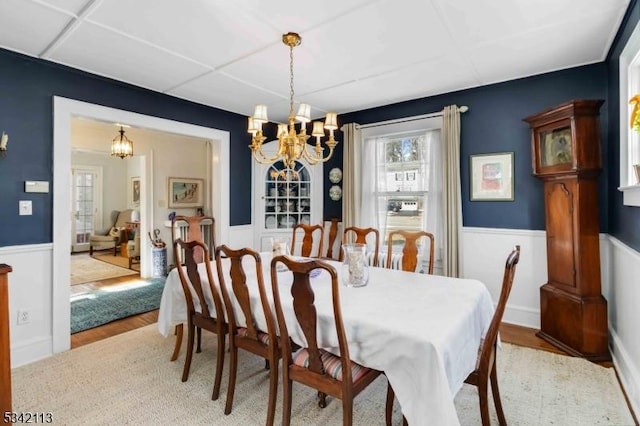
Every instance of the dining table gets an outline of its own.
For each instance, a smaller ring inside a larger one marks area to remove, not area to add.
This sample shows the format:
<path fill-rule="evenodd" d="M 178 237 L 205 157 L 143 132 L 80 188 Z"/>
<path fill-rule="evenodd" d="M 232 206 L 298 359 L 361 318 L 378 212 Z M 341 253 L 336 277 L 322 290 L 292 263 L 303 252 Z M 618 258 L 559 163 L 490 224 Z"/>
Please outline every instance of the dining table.
<path fill-rule="evenodd" d="M 467 377 L 475 368 L 480 342 L 493 316 L 494 306 L 490 293 L 482 282 L 474 279 L 453 278 L 370 266 L 368 284 L 360 287 L 340 286 L 340 303 L 351 360 L 367 367 L 383 371 L 394 391 L 408 425 L 460 425 L 453 400 Z M 318 336 L 320 347 L 337 354 L 338 345 L 333 316 L 331 293 L 331 281 L 328 273 L 324 271 L 312 279 L 318 318 Z M 185 299 L 177 269 L 174 268 L 168 275 L 161 299 L 158 321 L 159 332 L 166 337 L 170 335 L 174 327 L 187 321 L 187 311 Z M 297 343 L 304 346 L 304 337 L 301 330 L 295 324 L 290 292 L 283 290 L 289 287 L 292 280 L 290 271 L 277 272 L 281 300 L 291 337 Z M 266 323 L 259 300 L 255 268 L 250 264 L 244 264 L 250 296 L 256 303 L 255 319 L 259 328 L 266 329 Z M 263 277 L 270 303 L 273 308 L 270 273 L 272 254 L 264 251 L 261 255 Z M 341 262 L 325 260 L 337 269 L 340 282 L 344 283 L 345 273 Z M 245 318 L 233 296 L 231 302 L 240 326 Z M 212 261 L 214 285 L 219 286 L 215 261 Z M 207 282 L 205 264 L 198 265 L 201 277 Z M 223 262 L 226 284 L 230 283 L 228 266 Z M 207 300 L 211 300 L 210 291 L 206 291 Z M 209 308 L 214 312 L 213 303 L 208 302 Z M 244 262 L 253 262 L 246 256 Z"/>

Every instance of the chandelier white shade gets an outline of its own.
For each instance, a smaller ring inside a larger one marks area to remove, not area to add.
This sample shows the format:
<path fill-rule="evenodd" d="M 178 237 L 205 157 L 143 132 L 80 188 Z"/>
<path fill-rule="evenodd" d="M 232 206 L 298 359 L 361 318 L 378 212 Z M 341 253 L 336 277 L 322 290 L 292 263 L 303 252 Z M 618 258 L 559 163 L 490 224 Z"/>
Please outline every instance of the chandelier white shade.
<path fill-rule="evenodd" d="M 111 146 L 111 155 L 119 157 L 123 159 L 129 156 L 133 156 L 133 142 L 125 136 L 125 132 L 122 126 L 120 126 L 119 136 L 118 134 L 112 141 Z"/>
<path fill-rule="evenodd" d="M 306 126 L 311 120 L 311 110 L 310 105 L 303 103 L 299 105 L 298 112 L 294 116 L 294 95 L 293 48 L 301 43 L 301 37 L 296 33 L 290 32 L 282 36 L 282 42 L 290 48 L 290 106 L 288 124 L 278 124 L 277 129 L 278 148 L 275 155 L 268 155 L 263 152 L 262 145 L 266 138 L 263 134 L 262 125 L 268 123 L 267 106 L 262 104 L 256 105 L 253 115 L 248 118 L 248 131 L 252 136 L 250 148 L 256 161 L 262 164 L 269 164 L 281 160 L 287 168 L 293 169 L 296 161 L 303 160 L 312 165 L 329 160 L 332 156 L 334 149 L 338 142 L 334 138 L 334 132 L 337 128 L 337 114 L 333 112 L 327 112 L 324 123 L 320 121 L 313 122 L 311 134 L 316 140 L 312 148 L 306 143 L 310 136 L 306 132 Z M 329 150 L 325 157 L 321 139 L 326 136 L 325 131 L 329 131 L 329 138 L 325 143 Z M 296 123 L 300 123 L 300 128 L 296 131 Z"/>

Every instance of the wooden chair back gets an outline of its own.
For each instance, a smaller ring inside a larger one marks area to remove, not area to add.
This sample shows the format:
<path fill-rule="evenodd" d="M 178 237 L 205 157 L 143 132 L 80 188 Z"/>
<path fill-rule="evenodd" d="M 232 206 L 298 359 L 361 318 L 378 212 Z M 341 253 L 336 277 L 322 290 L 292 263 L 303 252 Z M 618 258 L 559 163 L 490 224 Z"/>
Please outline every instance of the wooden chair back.
<path fill-rule="evenodd" d="M 227 314 L 227 320 L 229 324 L 230 334 L 234 336 L 238 333 L 238 321 L 230 298 L 234 297 L 244 317 L 244 322 L 240 325 L 248 330 L 242 340 L 251 340 L 261 345 L 258 338 L 258 332 L 266 332 L 271 336 L 277 336 L 277 330 L 264 283 L 262 261 L 259 253 L 249 248 L 234 250 L 225 245 L 218 246 L 215 252 L 216 266 L 223 299 Z M 254 312 L 258 312 L 253 307 L 254 303 L 250 296 L 250 290 L 247 286 L 247 274 L 242 261 L 246 258 L 250 258 L 255 273 L 260 301 L 260 309 L 264 316 L 266 323 L 266 330 L 259 330 Z M 228 259 L 229 282 L 225 279 L 223 259 Z"/>
<path fill-rule="evenodd" d="M 217 334 L 218 340 L 216 372 L 212 399 L 217 399 L 219 394 L 224 360 L 225 338 L 228 331 L 228 327 L 225 321 L 224 309 L 221 296 L 215 284 L 214 277 L 211 270 L 211 262 L 204 262 L 208 289 L 207 293 L 200 274 L 196 260 L 195 251 L 199 250 L 204 254 L 205 258 L 209 258 L 209 252 L 207 246 L 202 242 L 197 240 L 186 242 L 181 239 L 176 239 L 173 244 L 174 256 L 177 265 L 180 265 L 178 257 L 180 251 L 184 252 L 184 267 L 178 266 L 177 269 L 187 305 L 187 315 L 188 341 L 182 380 L 183 382 L 188 379 L 194 344 L 196 327 L 198 334 L 198 353 L 200 349 L 200 332 L 204 329 Z M 211 294 L 212 306 L 208 302 L 207 294 Z"/>
<path fill-rule="evenodd" d="M 225 245 L 216 248 L 215 252 L 216 266 L 229 326 L 231 363 L 230 367 L 225 414 L 231 414 L 237 373 L 237 348 L 242 349 L 265 358 L 267 365 L 270 370 L 270 383 L 269 398 L 266 425 L 272 425 L 274 421 L 277 392 L 278 372 L 278 363 L 280 356 L 279 343 L 275 321 L 264 283 L 262 262 L 259 253 L 249 248 L 232 249 Z M 253 306 L 259 303 L 251 299 L 250 294 L 251 290 L 247 285 L 247 274 L 248 268 L 254 269 L 259 297 L 260 310 Z M 234 311 L 232 297 L 237 302 L 244 317 L 244 322 L 239 322 Z M 258 327 L 258 321 L 255 314 L 260 312 L 264 315 L 266 329 Z M 228 272 L 229 280 L 225 279 L 225 267 Z M 229 260 L 223 264 L 223 260 Z"/>
<path fill-rule="evenodd" d="M 374 228 L 361 228 L 353 226 L 345 228 L 343 235 L 342 243 L 352 242 L 354 243 L 367 244 L 367 236 L 371 234 L 374 236 L 374 252 L 373 265 L 378 267 L 379 245 L 379 231 Z M 341 249 L 339 260 L 342 261 L 344 256 L 343 252 Z M 353 235 L 351 234 L 355 234 L 355 242 L 353 239 Z"/>
<path fill-rule="evenodd" d="M 171 227 L 172 245 L 178 237 L 184 241 L 192 241 L 196 240 L 204 242 L 208 247 L 210 256 L 205 258 L 212 260 L 212 256 L 216 246 L 215 241 L 215 219 L 210 216 L 182 216 L 181 215 L 173 217 Z M 193 253 L 195 257 L 196 263 L 200 263 L 204 261 L 205 257 L 203 252 L 198 248 Z M 181 258 L 175 262 L 181 261 L 175 265 L 180 265 L 185 263 L 183 253 L 180 252 Z M 186 231 L 184 234 L 179 230 L 183 227 L 186 227 Z M 205 235 L 203 229 L 207 230 Z"/>
<path fill-rule="evenodd" d="M 429 259 L 428 274 L 433 274 L 434 258 L 434 250 L 435 242 L 434 235 L 425 231 L 409 231 L 397 230 L 389 233 L 388 238 L 387 251 L 386 268 L 391 268 L 393 248 L 393 242 L 398 236 L 404 239 L 402 254 L 401 270 L 415 272 L 418 259 L 418 240 L 423 237 L 428 238 Z"/>
<path fill-rule="evenodd" d="M 318 390 L 320 394 L 320 406 L 324 407 L 324 396 L 329 395 L 341 399 L 343 404 L 343 425 L 351 425 L 352 417 L 353 399 L 359 393 L 379 375 L 380 371 L 368 369 L 352 362 L 349 356 L 349 350 L 341 313 L 338 274 L 333 266 L 322 260 L 307 260 L 297 261 L 287 256 L 276 256 L 271 263 L 271 278 L 273 295 L 283 357 L 284 408 L 283 413 L 283 425 L 289 425 L 291 410 L 291 382 L 296 381 Z M 316 295 L 313 288 L 311 272 L 318 269 L 329 274 L 331 281 L 331 293 L 334 324 L 337 336 L 340 356 L 336 357 L 321 349 L 318 340 L 318 318 L 316 304 Z M 307 346 L 300 349 L 292 355 L 291 341 L 279 289 L 279 278 L 278 263 L 284 264 L 293 276 L 290 291 L 296 327 L 302 330 Z M 332 377 L 325 367 L 327 355 L 338 359 L 341 366 L 341 378 Z M 293 361 L 301 351 L 308 351 L 307 366 L 302 366 Z"/>
<path fill-rule="evenodd" d="M 302 234 L 302 243 L 300 255 L 306 257 L 321 257 L 322 253 L 324 228 L 321 224 L 310 225 L 302 224 L 298 224 L 293 227 L 293 231 L 291 251 L 293 255 L 296 248 L 296 239 L 298 235 Z M 315 246 L 316 250 L 313 250 Z"/>
<path fill-rule="evenodd" d="M 483 426 L 490 426 L 490 420 L 488 404 L 488 387 L 490 382 L 494 402 L 500 425 L 507 425 L 500 398 L 498 383 L 496 363 L 496 354 L 497 340 L 499 328 L 513 284 L 516 267 L 519 261 L 520 253 L 520 246 L 517 244 L 506 260 L 501 290 L 494 314 L 489 327 L 485 335 L 480 344 L 479 354 L 475 369 L 467 378 L 465 382 L 478 387 L 481 417 Z"/>

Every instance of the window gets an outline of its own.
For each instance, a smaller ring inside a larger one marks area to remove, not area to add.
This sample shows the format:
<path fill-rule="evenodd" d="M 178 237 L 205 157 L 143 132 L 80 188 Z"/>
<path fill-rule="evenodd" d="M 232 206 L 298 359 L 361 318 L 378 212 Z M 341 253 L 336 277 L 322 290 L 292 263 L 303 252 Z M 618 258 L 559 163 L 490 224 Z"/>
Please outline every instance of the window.
<path fill-rule="evenodd" d="M 363 166 L 361 225 L 375 227 L 380 231 L 382 251 L 385 251 L 389 232 L 396 230 L 405 230 L 410 231 L 425 230 L 436 235 L 436 247 L 440 247 L 439 241 L 441 218 L 440 208 L 441 188 L 441 176 L 440 161 L 435 161 L 440 155 L 440 136 L 441 118 L 420 119 L 420 126 L 415 121 L 408 124 L 409 129 L 403 129 L 402 125 L 407 123 L 395 123 L 392 127 L 382 126 L 366 129 L 363 133 Z"/>
<path fill-rule="evenodd" d="M 634 165 L 640 164 L 640 134 L 629 126 L 632 107 L 628 102 L 632 97 L 640 93 L 640 24 L 638 24 L 629 39 L 619 59 L 620 85 L 620 189 L 623 193 L 624 205 L 640 206 L 640 176 L 637 176 Z"/>

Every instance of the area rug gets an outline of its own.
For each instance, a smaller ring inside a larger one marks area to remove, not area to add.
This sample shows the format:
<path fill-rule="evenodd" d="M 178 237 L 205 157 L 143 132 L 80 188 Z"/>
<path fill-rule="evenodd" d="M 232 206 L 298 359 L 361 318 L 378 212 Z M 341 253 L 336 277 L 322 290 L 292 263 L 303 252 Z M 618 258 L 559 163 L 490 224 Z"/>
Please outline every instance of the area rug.
<path fill-rule="evenodd" d="M 132 270 L 101 261 L 91 257 L 87 254 L 75 254 L 71 256 L 71 263 L 70 267 L 71 273 L 70 282 L 72 286 L 79 284 L 95 281 L 124 276 L 138 274 L 138 271 Z"/>
<path fill-rule="evenodd" d="M 124 268 L 129 269 L 129 261 L 128 257 L 124 257 L 120 255 L 114 256 L 112 251 L 108 252 L 94 252 L 93 258 L 105 262 Z M 140 264 L 137 262 L 133 263 L 131 269 L 138 271 Z"/>
<path fill-rule="evenodd" d="M 123 318 L 133 315 L 150 311 L 159 308 L 160 301 L 166 278 L 161 278 L 144 279 L 132 280 L 121 285 L 105 287 L 100 289 L 71 296 L 71 334 L 92 328 Z"/>
<path fill-rule="evenodd" d="M 227 387 L 228 357 L 225 363 L 220 399 L 211 401 L 215 359 L 215 337 L 210 333 L 203 333 L 203 353 L 194 353 L 189 380 L 183 383 L 181 377 L 184 360 L 184 346 L 177 361 L 169 362 L 174 342 L 174 337 L 163 338 L 155 324 L 66 352 L 13 370 L 13 412 L 52 412 L 54 424 L 84 424 L 101 425 L 124 424 L 226 425 L 264 425 L 268 386 L 268 376 L 263 360 L 244 351 L 239 351 L 238 375 L 232 414 L 223 415 Z M 497 356 L 502 399 L 507 420 L 510 425 L 633 425 L 633 420 L 627 407 L 613 369 L 604 368 L 580 359 L 566 357 L 532 349 L 505 344 Z M 342 410 L 340 402 L 328 397 L 328 406 L 321 410 L 316 403 L 316 391 L 294 383 L 292 403 L 292 425 L 310 425 L 325 426 L 342 424 Z M 384 425 L 386 379 L 382 375 L 354 400 L 354 425 Z M 481 425 L 476 388 L 465 385 L 454 400 L 461 425 Z M 279 384 L 275 424 L 281 424 L 282 403 L 282 388 Z M 402 424 L 396 402 L 394 424 Z M 492 424 L 499 424 L 492 407 Z"/>

